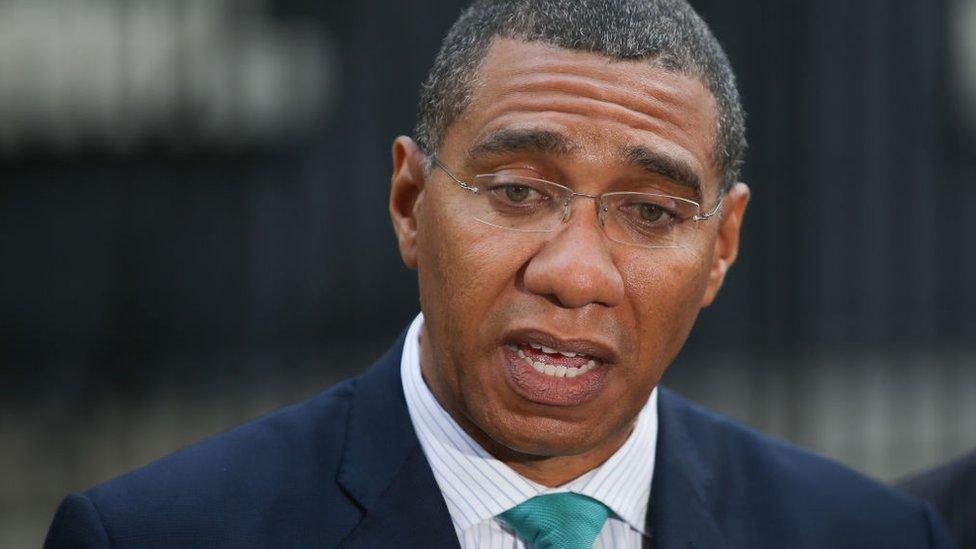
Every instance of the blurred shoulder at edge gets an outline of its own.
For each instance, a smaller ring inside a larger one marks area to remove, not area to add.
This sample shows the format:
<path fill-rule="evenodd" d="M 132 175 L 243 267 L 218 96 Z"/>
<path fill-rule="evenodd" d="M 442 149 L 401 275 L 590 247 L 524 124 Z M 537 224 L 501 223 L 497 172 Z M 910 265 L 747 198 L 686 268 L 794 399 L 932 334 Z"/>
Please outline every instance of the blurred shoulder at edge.
<path fill-rule="evenodd" d="M 976 548 L 976 448 L 968 453 L 946 464 L 918 473 L 899 482 L 898 486 L 909 493 L 932 504 L 942 516 L 959 545 L 960 549 Z"/>

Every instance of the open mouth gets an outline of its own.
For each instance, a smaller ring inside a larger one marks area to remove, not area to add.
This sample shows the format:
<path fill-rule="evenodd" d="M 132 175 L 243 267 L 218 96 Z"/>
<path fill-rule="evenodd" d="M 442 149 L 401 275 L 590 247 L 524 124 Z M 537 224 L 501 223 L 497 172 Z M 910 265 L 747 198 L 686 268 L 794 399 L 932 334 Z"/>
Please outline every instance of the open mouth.
<path fill-rule="evenodd" d="M 545 331 L 530 328 L 510 331 L 504 338 L 502 347 L 505 376 L 509 386 L 521 397 L 534 403 L 552 406 L 578 406 L 596 399 L 606 385 L 614 366 L 620 363 L 620 356 L 614 346 L 593 337 L 561 337 Z"/>
<path fill-rule="evenodd" d="M 586 339 L 562 339 L 537 330 L 527 330 L 510 335 L 504 346 L 506 377 L 510 387 L 525 399 L 540 404 L 560 406 L 574 406 L 583 404 L 596 398 L 606 383 L 610 369 L 607 365 L 616 364 L 620 359 L 611 347 Z"/>
<path fill-rule="evenodd" d="M 520 344 L 508 344 L 506 347 L 537 372 L 549 376 L 559 378 L 574 378 L 595 368 L 603 362 L 591 355 L 571 350 L 551 348 L 536 342 L 527 342 Z"/>

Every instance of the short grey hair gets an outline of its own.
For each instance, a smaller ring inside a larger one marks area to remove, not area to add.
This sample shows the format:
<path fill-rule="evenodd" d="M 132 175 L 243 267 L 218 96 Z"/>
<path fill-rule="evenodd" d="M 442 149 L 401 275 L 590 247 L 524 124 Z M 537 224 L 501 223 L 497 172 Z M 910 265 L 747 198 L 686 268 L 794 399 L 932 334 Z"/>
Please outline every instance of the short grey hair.
<path fill-rule="evenodd" d="M 468 107 L 478 70 L 493 40 L 497 37 L 542 42 L 563 48 L 603 54 L 621 60 L 650 60 L 669 70 L 699 78 L 714 97 L 717 108 L 714 161 L 722 176 L 721 191 L 725 191 L 738 180 L 746 147 L 745 118 L 730 63 L 724 51 L 706 24 L 685 0 L 476 0 L 458 19 L 449 32 L 422 87 L 414 138 L 428 158 L 439 148 L 448 128 Z"/>

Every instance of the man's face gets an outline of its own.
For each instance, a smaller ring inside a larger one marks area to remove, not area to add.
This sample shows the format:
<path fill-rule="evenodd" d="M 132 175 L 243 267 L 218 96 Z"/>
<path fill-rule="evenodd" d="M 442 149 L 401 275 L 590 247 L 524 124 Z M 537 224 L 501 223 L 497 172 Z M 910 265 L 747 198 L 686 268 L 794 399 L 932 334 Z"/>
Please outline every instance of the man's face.
<path fill-rule="evenodd" d="M 622 442 L 651 391 L 684 342 L 700 309 L 712 300 L 737 249 L 738 229 L 749 191 L 740 185 L 726 198 L 723 215 L 706 221 L 685 221 L 681 247 L 650 250 L 607 240 L 593 199 L 574 198 L 571 217 L 550 233 L 521 233 L 486 225 L 467 215 L 470 195 L 439 169 L 423 174 L 422 156 L 410 140 L 402 137 L 396 144 L 391 208 L 405 262 L 418 270 L 425 327 L 421 342 L 424 378 L 440 402 L 481 443 L 533 456 L 569 456 L 593 452 Z M 614 191 L 664 193 L 695 200 L 709 212 L 719 200 L 719 174 L 714 166 L 715 112 L 713 97 L 697 79 L 673 73 L 644 61 L 613 61 L 605 56 L 498 38 L 486 56 L 468 108 L 449 129 L 438 153 L 439 160 L 463 181 L 479 174 L 505 172 L 553 181 L 592 196 Z M 559 375 L 536 371 L 531 362 L 566 367 Z"/>

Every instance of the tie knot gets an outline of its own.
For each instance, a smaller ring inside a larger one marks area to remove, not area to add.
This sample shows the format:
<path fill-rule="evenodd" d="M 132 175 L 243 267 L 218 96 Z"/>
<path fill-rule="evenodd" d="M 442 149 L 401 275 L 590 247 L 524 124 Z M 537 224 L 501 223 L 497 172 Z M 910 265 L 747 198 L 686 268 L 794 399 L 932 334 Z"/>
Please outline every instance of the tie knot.
<path fill-rule="evenodd" d="M 516 531 L 521 538 L 532 543 L 536 549 L 590 549 L 610 514 L 610 510 L 605 505 L 594 499 L 583 495 L 571 493 L 557 493 L 536 496 L 499 515 L 501 519 Z"/>

